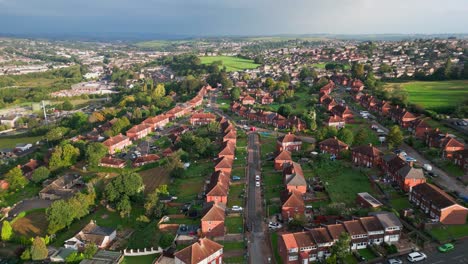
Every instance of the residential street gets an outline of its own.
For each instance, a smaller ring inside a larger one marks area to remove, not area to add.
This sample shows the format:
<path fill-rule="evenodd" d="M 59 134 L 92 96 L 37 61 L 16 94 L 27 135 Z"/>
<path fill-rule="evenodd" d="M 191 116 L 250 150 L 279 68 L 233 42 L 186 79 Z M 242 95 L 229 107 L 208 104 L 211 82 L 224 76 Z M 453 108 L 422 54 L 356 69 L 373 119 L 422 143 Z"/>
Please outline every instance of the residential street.
<path fill-rule="evenodd" d="M 247 195 L 247 205 L 246 211 L 247 227 L 250 232 L 248 249 L 249 251 L 249 263 L 269 263 L 269 259 L 272 260 L 272 253 L 270 247 L 269 240 L 264 236 L 268 235 L 265 229 L 263 218 L 263 211 L 261 195 L 261 188 L 255 186 L 255 175 L 260 175 L 260 148 L 259 135 L 256 133 L 250 133 L 248 136 L 248 156 Z"/>

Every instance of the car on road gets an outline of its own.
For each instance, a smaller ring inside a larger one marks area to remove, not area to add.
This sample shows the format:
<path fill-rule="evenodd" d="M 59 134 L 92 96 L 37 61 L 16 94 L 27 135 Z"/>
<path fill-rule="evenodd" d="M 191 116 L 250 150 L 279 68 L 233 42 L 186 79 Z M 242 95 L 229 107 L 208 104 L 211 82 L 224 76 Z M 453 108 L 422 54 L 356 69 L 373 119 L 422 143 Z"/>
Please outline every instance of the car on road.
<path fill-rule="evenodd" d="M 421 261 L 427 259 L 427 257 L 424 253 L 420 252 L 413 252 L 408 255 L 407 260 L 412 263 Z"/>
<path fill-rule="evenodd" d="M 260 182 L 259 181 L 255 181 L 257 182 L 255 183 L 256 187 L 260 187 Z"/>
<path fill-rule="evenodd" d="M 451 243 L 447 243 L 443 245 L 438 247 L 438 249 L 439 251 L 444 253 L 452 250 L 455 248 L 453 244 Z"/>
<path fill-rule="evenodd" d="M 424 170 L 428 171 L 432 171 L 432 166 L 429 164 L 424 164 L 423 167 Z"/>
<path fill-rule="evenodd" d="M 235 211 L 241 211 L 244 209 L 240 206 L 232 206 L 232 209 L 230 210 Z"/>
<path fill-rule="evenodd" d="M 282 227 L 283 226 L 279 223 L 273 222 L 269 222 L 268 228 L 271 229 L 278 229 Z"/>
<path fill-rule="evenodd" d="M 387 262 L 389 263 L 387 264 L 402 264 L 403 262 L 402 260 L 393 258 L 391 260 L 390 258 Z"/>
<path fill-rule="evenodd" d="M 260 175 L 256 175 L 255 178 L 256 181 L 260 181 Z"/>

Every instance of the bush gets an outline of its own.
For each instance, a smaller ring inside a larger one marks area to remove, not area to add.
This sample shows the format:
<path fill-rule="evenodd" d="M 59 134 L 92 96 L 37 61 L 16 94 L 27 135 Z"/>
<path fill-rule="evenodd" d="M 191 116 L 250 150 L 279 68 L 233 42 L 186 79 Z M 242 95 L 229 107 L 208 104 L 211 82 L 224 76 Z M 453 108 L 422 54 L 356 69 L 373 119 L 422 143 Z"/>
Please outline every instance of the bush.
<path fill-rule="evenodd" d="M 386 250 L 388 254 L 389 255 L 393 254 L 398 253 L 398 250 L 396 246 L 392 244 L 390 245 L 386 243 L 385 242 L 384 247 Z"/>

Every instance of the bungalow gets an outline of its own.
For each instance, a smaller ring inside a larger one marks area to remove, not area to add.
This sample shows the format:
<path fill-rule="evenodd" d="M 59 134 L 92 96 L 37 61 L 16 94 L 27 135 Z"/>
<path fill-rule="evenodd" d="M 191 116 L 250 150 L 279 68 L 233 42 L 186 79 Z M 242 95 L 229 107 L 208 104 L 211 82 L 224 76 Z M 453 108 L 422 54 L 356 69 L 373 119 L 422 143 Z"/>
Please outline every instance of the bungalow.
<path fill-rule="evenodd" d="M 98 248 L 102 249 L 108 247 L 111 243 L 116 237 L 116 230 L 112 228 L 98 226 L 94 220 L 91 220 L 86 226 L 73 237 L 65 241 L 64 247 L 76 250 L 80 250 L 84 249 L 87 244 L 95 244 Z"/>
<path fill-rule="evenodd" d="M 223 246 L 207 238 L 200 238 L 198 241 L 189 246 L 178 251 L 174 253 L 174 264 L 192 264 L 196 263 L 205 264 L 223 264 Z"/>
<path fill-rule="evenodd" d="M 334 115 L 332 115 L 325 121 L 325 125 L 329 126 L 330 127 L 334 127 L 338 129 L 345 127 L 345 120 L 338 116 Z"/>
<path fill-rule="evenodd" d="M 353 250 L 366 248 L 368 243 L 368 234 L 364 228 L 359 220 L 350 220 L 348 221 L 344 221 L 343 224 L 346 230 L 350 235 L 351 239 L 351 249 Z"/>
<path fill-rule="evenodd" d="M 142 156 L 135 159 L 132 164 L 133 167 L 140 167 L 145 165 L 148 164 L 157 162 L 160 158 L 158 155 L 154 154 L 149 154 Z"/>
<path fill-rule="evenodd" d="M 195 113 L 191 115 L 190 122 L 192 126 L 206 125 L 216 120 L 216 116 L 214 114 L 210 113 Z"/>
<path fill-rule="evenodd" d="M 293 219 L 297 216 L 303 216 L 305 211 L 305 207 L 303 198 L 302 197 L 301 193 L 294 191 L 290 192 L 286 190 L 284 191 L 283 191 L 281 196 L 282 200 L 282 204 L 281 213 L 284 221 L 289 221 Z"/>
<path fill-rule="evenodd" d="M 274 169 L 278 171 L 283 170 L 284 164 L 288 163 L 292 163 L 292 159 L 290 151 L 284 150 L 277 155 L 274 161 Z"/>
<path fill-rule="evenodd" d="M 71 197 L 74 193 L 78 191 L 79 188 L 77 187 L 81 182 L 81 175 L 75 174 L 67 174 L 58 178 L 42 189 L 39 193 L 39 198 L 46 200 L 52 200 L 65 199 Z"/>
<path fill-rule="evenodd" d="M 109 152 L 109 154 L 114 154 L 115 152 L 124 148 L 131 145 L 132 143 L 128 137 L 121 134 L 115 136 L 110 138 L 103 142 L 104 145 L 108 148 Z"/>
<path fill-rule="evenodd" d="M 297 192 L 301 194 L 301 195 L 306 193 L 307 189 L 307 183 L 306 181 L 300 164 L 295 162 L 291 162 L 293 163 L 286 163 L 284 164 L 283 175 L 284 183 L 288 192 Z"/>
<path fill-rule="evenodd" d="M 409 200 L 412 202 L 432 218 L 437 220 L 446 225 L 465 224 L 468 214 L 468 209 L 456 203 L 455 199 L 450 196 L 445 192 L 432 184 L 424 183 L 413 187 L 410 193 Z"/>
<path fill-rule="evenodd" d="M 225 207 L 221 204 L 217 204 L 213 202 L 209 202 L 205 207 L 203 211 L 204 215 L 201 220 L 201 226 L 202 232 L 204 236 L 212 237 L 223 236 L 225 233 L 225 227 L 224 223 L 225 219 Z"/>
<path fill-rule="evenodd" d="M 381 152 L 376 148 L 371 145 L 373 144 L 368 144 L 370 145 L 359 146 L 352 149 L 352 160 L 354 164 L 358 166 L 373 167 L 380 165 L 381 161 Z"/>
<path fill-rule="evenodd" d="M 21 166 L 21 171 L 22 169 L 23 174 L 26 178 L 30 179 L 34 171 L 39 167 L 39 163 L 38 161 L 34 159 L 30 159 L 28 162 Z"/>
<path fill-rule="evenodd" d="M 100 161 L 99 166 L 103 167 L 120 168 L 124 168 L 126 163 L 126 161 L 125 160 L 114 158 L 109 156 L 107 157 L 103 157 Z"/>
<path fill-rule="evenodd" d="M 285 135 L 278 138 L 277 143 L 277 151 L 287 150 L 287 151 L 291 152 L 300 150 L 302 145 L 302 141 L 296 136 L 293 134 L 289 133 Z"/>
<path fill-rule="evenodd" d="M 254 105 L 255 103 L 255 99 L 249 95 L 245 96 L 243 99 L 242 97 L 241 103 L 244 105 Z"/>
<path fill-rule="evenodd" d="M 320 151 L 323 153 L 327 153 L 334 156 L 339 157 L 341 152 L 349 149 L 349 146 L 345 143 L 339 140 L 335 137 L 321 141 L 319 144 Z"/>

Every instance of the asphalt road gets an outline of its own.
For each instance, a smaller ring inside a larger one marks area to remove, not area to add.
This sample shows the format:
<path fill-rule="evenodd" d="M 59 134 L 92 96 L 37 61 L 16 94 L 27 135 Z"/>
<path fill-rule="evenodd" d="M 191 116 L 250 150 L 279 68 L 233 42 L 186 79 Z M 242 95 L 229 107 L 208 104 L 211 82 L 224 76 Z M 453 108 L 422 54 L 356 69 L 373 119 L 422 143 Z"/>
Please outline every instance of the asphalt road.
<path fill-rule="evenodd" d="M 248 192 L 246 209 L 247 215 L 246 219 L 247 221 L 247 226 L 249 231 L 249 243 L 248 247 L 249 251 L 249 263 L 269 263 L 269 259 L 272 260 L 272 254 L 268 239 L 267 238 L 268 233 L 265 229 L 265 225 L 263 219 L 263 211 L 261 195 L 261 188 L 255 186 L 255 176 L 260 175 L 260 145 L 258 133 L 249 133 L 248 138 L 248 157 L 247 194 Z"/>

